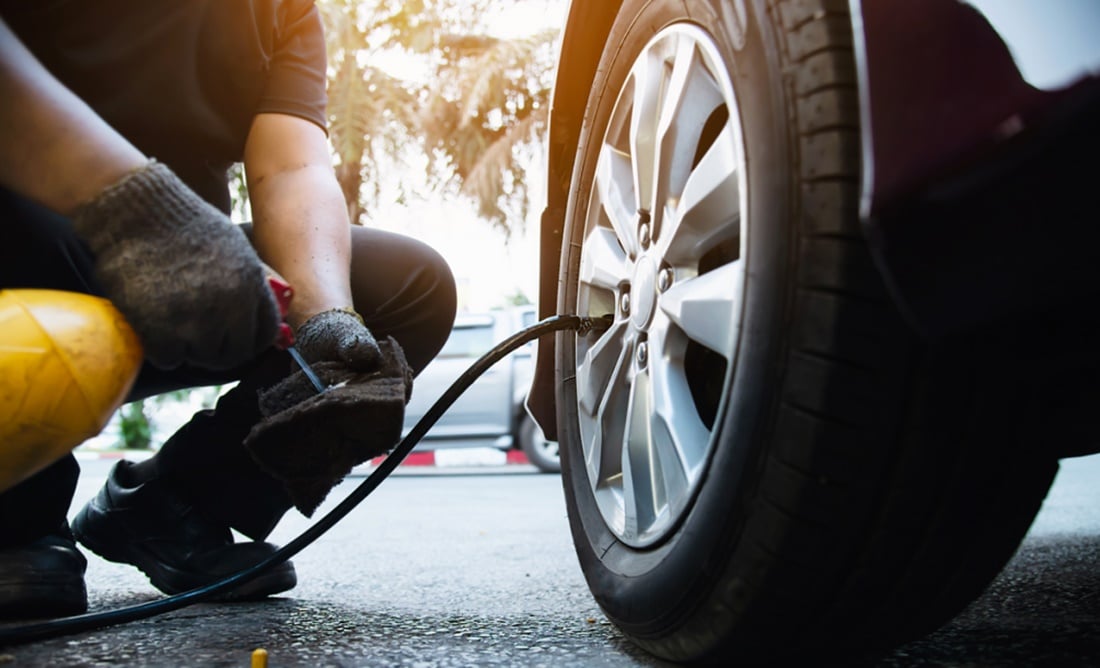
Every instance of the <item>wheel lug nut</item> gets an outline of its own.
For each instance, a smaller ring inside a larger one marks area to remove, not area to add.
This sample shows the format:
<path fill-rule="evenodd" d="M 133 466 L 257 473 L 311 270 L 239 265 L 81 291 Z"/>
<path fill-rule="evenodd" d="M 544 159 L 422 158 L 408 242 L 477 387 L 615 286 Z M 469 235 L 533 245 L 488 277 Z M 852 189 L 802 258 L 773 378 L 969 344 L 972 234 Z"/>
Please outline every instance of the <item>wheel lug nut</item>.
<path fill-rule="evenodd" d="M 650 227 L 648 223 L 642 223 L 639 228 L 639 240 L 643 248 L 647 248 L 650 243 Z"/>
<path fill-rule="evenodd" d="M 639 343 L 636 354 L 636 358 L 638 366 L 643 368 L 647 365 L 648 359 L 648 343 L 644 342 Z"/>
<path fill-rule="evenodd" d="M 623 315 L 628 315 L 630 312 L 630 292 L 624 292 L 621 296 L 619 305 L 621 311 Z"/>
<path fill-rule="evenodd" d="M 671 268 L 665 268 L 660 271 L 657 280 L 657 287 L 660 292 L 665 292 L 670 288 L 673 282 L 673 272 Z"/>

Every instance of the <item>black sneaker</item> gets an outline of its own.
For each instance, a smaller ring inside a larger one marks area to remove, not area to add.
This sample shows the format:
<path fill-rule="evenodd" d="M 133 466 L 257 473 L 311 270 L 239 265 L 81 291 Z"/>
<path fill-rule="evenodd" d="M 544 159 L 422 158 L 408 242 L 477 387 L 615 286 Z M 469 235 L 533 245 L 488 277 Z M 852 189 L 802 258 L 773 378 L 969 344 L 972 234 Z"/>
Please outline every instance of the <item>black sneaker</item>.
<path fill-rule="evenodd" d="M 84 579 L 87 561 L 79 551 L 67 526 L 63 526 L 55 533 L 39 539 L 27 545 L 0 549 L 0 619 L 20 619 L 67 616 L 85 613 L 87 609 L 87 597 Z"/>
<path fill-rule="evenodd" d="M 77 514 L 72 523 L 72 530 L 79 542 L 106 560 L 134 565 L 146 574 L 154 586 L 168 594 L 176 594 L 205 586 L 260 562 L 275 552 L 278 547 L 266 542 L 234 543 L 230 529 L 207 520 L 192 506 L 172 491 L 164 481 L 155 480 L 132 486 L 127 485 L 130 462 L 120 461 L 112 470 L 103 489 Z M 288 590 L 296 586 L 296 574 L 292 563 L 287 561 L 274 566 L 255 578 L 219 596 L 216 600 L 248 600 L 262 598 Z"/>

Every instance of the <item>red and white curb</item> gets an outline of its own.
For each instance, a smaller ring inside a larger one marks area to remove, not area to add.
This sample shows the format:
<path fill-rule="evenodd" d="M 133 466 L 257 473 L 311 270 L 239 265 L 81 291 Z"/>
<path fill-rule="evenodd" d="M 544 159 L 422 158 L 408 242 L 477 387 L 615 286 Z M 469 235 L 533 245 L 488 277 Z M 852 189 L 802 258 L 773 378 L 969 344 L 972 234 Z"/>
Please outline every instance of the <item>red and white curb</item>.
<path fill-rule="evenodd" d="M 495 448 L 456 448 L 427 451 L 413 451 L 401 461 L 401 466 L 432 466 L 441 468 L 454 467 L 501 466 L 520 464 L 524 465 L 530 463 L 522 451 L 516 450 L 502 451 Z M 379 457 L 370 461 L 370 466 L 378 466 L 386 457 Z"/>
<path fill-rule="evenodd" d="M 504 451 L 494 448 L 460 448 L 423 451 L 412 451 L 401 463 L 401 467 L 469 468 L 478 467 L 496 467 L 514 465 L 530 465 L 529 459 L 519 450 Z M 155 451 L 143 450 L 82 450 L 78 448 L 73 454 L 77 459 L 86 461 L 101 459 L 113 460 L 126 459 L 133 461 L 143 460 L 153 455 Z M 378 457 L 363 465 L 367 468 L 374 468 L 384 461 L 385 457 Z"/>

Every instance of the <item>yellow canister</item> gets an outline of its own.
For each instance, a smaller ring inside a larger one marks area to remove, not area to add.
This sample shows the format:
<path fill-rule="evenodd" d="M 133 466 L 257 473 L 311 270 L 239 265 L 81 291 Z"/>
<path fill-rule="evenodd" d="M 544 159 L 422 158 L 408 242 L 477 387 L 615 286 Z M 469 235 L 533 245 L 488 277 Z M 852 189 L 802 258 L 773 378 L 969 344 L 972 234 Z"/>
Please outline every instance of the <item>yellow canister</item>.
<path fill-rule="evenodd" d="M 52 290 L 0 289 L 0 491 L 6 490 L 57 460 L 91 436 L 97 435 L 127 396 L 141 367 L 143 355 L 140 341 L 121 314 L 108 300 L 84 294 Z"/>

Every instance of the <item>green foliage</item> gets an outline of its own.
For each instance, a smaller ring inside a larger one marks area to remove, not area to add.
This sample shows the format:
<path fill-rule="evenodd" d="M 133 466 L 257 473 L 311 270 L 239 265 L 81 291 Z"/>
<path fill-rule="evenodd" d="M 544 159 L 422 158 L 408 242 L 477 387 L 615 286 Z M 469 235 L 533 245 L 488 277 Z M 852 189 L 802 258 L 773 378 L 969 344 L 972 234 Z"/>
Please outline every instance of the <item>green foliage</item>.
<path fill-rule="evenodd" d="M 426 160 L 430 185 L 472 198 L 481 216 L 508 232 L 527 217 L 526 165 L 545 131 L 556 48 L 557 29 L 522 38 L 504 39 L 485 34 L 483 18 L 500 9 L 500 1 L 480 0 L 319 0 L 328 35 L 330 136 L 337 163 L 337 175 L 347 199 L 351 221 L 361 222 L 367 210 L 377 204 L 379 176 L 418 158 Z M 375 66 L 376 61 L 397 58 L 411 70 L 425 73 L 421 77 L 399 78 Z"/>
<path fill-rule="evenodd" d="M 124 449 L 139 450 L 159 447 L 160 443 L 154 441 L 158 425 L 156 415 L 159 409 L 176 404 L 197 404 L 202 408 L 212 407 L 226 386 L 213 386 L 178 390 L 124 404 L 114 416 L 119 432 L 117 447 Z"/>
<path fill-rule="evenodd" d="M 422 4 L 379 1 L 372 3 L 353 2 L 349 0 L 328 0 L 319 3 L 326 26 L 329 65 L 328 92 L 329 137 L 335 155 L 336 173 L 347 202 L 350 222 L 361 224 L 367 208 L 377 202 L 379 177 L 393 162 L 399 162 L 406 147 L 415 143 L 417 85 L 399 80 L 368 64 L 370 54 L 381 51 L 401 35 L 414 35 L 415 26 L 408 13 Z"/>
<path fill-rule="evenodd" d="M 526 219 L 528 198 L 523 147 L 539 142 L 546 129 L 557 30 L 547 30 L 526 38 L 502 39 L 476 35 L 446 35 L 441 40 L 443 58 L 438 67 L 436 77 L 439 82 L 421 120 L 427 143 L 434 149 L 436 174 L 460 184 L 460 192 L 473 198 L 481 216 L 508 231 Z"/>
<path fill-rule="evenodd" d="M 228 177 L 231 200 L 232 214 L 235 220 L 246 221 L 251 221 L 251 213 L 246 180 L 243 164 L 237 163 L 230 167 Z"/>
<path fill-rule="evenodd" d="M 150 448 L 152 437 L 152 428 L 148 417 L 145 411 L 145 400 L 139 400 L 124 405 L 119 412 L 119 424 L 122 449 L 144 450 Z"/>
<path fill-rule="evenodd" d="M 518 290 L 506 299 L 506 304 L 510 306 L 521 306 L 532 305 L 532 301 L 528 297 L 522 290 Z"/>

